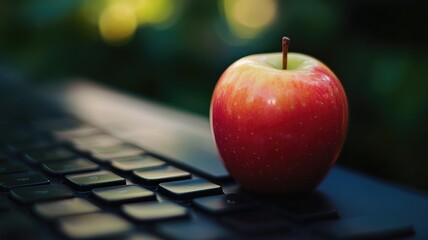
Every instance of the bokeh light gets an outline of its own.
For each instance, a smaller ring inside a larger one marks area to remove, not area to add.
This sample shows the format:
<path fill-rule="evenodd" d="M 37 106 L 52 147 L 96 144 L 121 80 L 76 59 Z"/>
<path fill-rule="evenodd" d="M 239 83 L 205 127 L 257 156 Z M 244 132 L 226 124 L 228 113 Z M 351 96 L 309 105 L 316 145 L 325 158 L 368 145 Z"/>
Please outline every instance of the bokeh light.
<path fill-rule="evenodd" d="M 263 1 L 253 0 L 222 0 L 220 7 L 224 12 L 226 18 L 229 26 L 231 30 L 236 37 L 246 39 L 250 39 L 255 37 L 263 32 L 274 20 L 276 16 L 277 12 L 277 2 L 274 0 L 267 0 Z"/>
<path fill-rule="evenodd" d="M 110 43 L 120 43 L 125 41 L 132 37 L 137 27 L 137 20 L 134 12 L 131 5 L 126 1 L 117 1 L 112 4 L 108 5 L 108 7 L 104 9 L 99 19 L 99 27 L 101 35 L 103 39 Z"/>
<path fill-rule="evenodd" d="M 172 25 L 174 17 L 178 11 L 176 2 L 169 0 L 92 0 L 83 2 L 81 9 L 81 13 L 86 22 L 98 26 L 102 39 L 113 45 L 117 45 L 126 42 L 132 38 L 139 26 L 146 25 L 162 28 L 168 27 Z"/>
<path fill-rule="evenodd" d="M 153 24 L 155 25 L 168 23 L 172 16 L 175 10 L 175 3 L 171 0 L 133 0 L 132 2 L 134 3 L 136 15 L 138 19 L 139 24 Z"/>

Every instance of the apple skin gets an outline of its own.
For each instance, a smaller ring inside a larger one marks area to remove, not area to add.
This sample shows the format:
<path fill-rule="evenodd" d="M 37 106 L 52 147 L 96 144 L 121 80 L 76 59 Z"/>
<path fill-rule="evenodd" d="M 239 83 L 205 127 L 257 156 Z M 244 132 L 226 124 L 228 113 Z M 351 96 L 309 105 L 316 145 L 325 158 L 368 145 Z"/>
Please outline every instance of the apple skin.
<path fill-rule="evenodd" d="M 288 64 L 286 70 L 282 70 L 282 52 L 247 56 L 233 63 L 221 76 L 213 93 L 210 109 L 210 123 L 217 149 L 226 168 L 237 182 L 245 189 L 252 192 L 270 194 L 299 194 L 311 191 L 321 182 L 337 159 L 345 141 L 348 124 L 348 106 L 345 92 L 339 80 L 328 67 L 316 59 L 306 55 L 295 53 L 288 53 Z"/>

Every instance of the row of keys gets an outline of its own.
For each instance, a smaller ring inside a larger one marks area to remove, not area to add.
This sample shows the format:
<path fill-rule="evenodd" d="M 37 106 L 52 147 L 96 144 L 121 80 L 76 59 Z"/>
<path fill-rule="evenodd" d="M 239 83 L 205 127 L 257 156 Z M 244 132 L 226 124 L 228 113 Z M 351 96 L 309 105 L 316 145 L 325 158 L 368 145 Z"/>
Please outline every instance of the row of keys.
<path fill-rule="evenodd" d="M 208 194 L 219 193 L 220 186 L 198 179 L 194 179 L 189 181 L 181 181 L 161 184 L 160 191 L 176 199 L 190 198 Z M 71 175 L 70 179 L 75 179 L 77 188 L 81 189 L 81 185 L 87 189 L 120 184 L 125 184 L 124 179 L 112 173 L 105 171 L 87 174 Z M 330 214 L 337 214 L 334 209 L 324 207 L 320 205 L 320 201 L 314 199 L 306 204 L 300 200 L 298 205 L 294 204 L 287 208 L 288 215 L 294 211 L 294 215 L 291 215 L 293 219 L 300 219 L 307 218 L 314 219 L 316 215 L 320 219 L 328 218 Z M 227 204 L 232 203 L 234 211 L 236 208 L 236 202 L 241 207 L 246 205 L 242 198 L 238 198 L 233 195 L 220 195 L 223 197 L 211 197 L 199 199 L 194 204 L 209 212 L 215 212 L 228 211 Z M 2 188 L 10 188 L 18 186 L 26 186 L 44 184 L 48 184 L 49 180 L 38 174 L 25 175 L 21 174 L 7 175 L 0 178 L 3 183 Z M 116 188 L 106 189 L 95 190 L 96 196 L 105 201 L 113 203 L 115 198 L 118 201 L 131 201 L 126 189 Z M 152 192 L 145 190 L 135 197 L 148 198 L 153 196 Z M 135 189 L 138 187 L 126 186 L 130 189 Z M 310 206 L 319 208 L 312 211 Z M 160 171 L 158 170 L 149 170 L 146 172 Z M 135 194 L 136 192 L 131 191 L 131 194 Z M 251 202 L 250 206 L 255 204 Z M 304 210 L 307 212 L 302 212 Z"/>
<path fill-rule="evenodd" d="M 264 211 L 251 211 L 244 214 L 241 210 L 253 210 L 257 208 L 257 203 L 249 199 L 244 198 L 240 195 L 231 194 L 227 195 L 219 195 L 197 198 L 192 201 L 195 206 L 208 213 L 213 214 L 239 213 L 222 218 L 222 223 L 245 234 L 276 231 L 288 231 L 289 229 L 287 222 L 277 215 Z M 367 236 L 367 229 L 372 230 L 375 236 L 386 236 L 400 234 L 411 234 L 412 230 L 411 226 L 387 221 L 381 223 L 377 222 L 369 226 L 357 218 L 336 223 L 332 223 L 324 225 L 315 229 L 315 233 L 321 235 L 341 238 L 345 236 Z M 187 209 L 172 203 L 160 203 L 156 202 L 144 203 L 140 203 L 134 204 L 126 204 L 121 207 L 122 212 L 128 217 L 137 221 L 147 221 L 151 222 L 159 220 L 168 219 L 185 218 L 189 216 Z M 69 198 L 73 196 L 71 191 L 59 185 L 44 185 L 32 187 L 11 189 L 11 197 L 23 203 L 43 201 L 54 199 Z M 117 201 L 123 203 L 129 202 L 123 200 L 128 198 L 131 203 L 133 198 L 138 199 L 136 195 L 140 194 L 140 201 L 148 201 L 155 200 L 152 192 L 137 186 L 127 185 L 117 187 L 112 187 L 101 189 L 93 189 L 93 195 L 106 202 L 112 202 Z M 352 231 L 344 231 L 347 221 L 351 221 L 350 225 L 359 227 Z M 96 207 L 89 205 L 85 211 L 96 211 Z M 37 207 L 39 214 L 44 211 Z M 77 209 L 84 210 L 85 208 L 78 207 Z M 83 204 L 80 202 L 73 204 Z M 63 208 L 58 208 L 62 212 Z M 154 209 L 157 211 L 147 211 Z M 356 225 L 356 222 L 361 225 Z"/>
<path fill-rule="evenodd" d="M 109 204 L 120 204 L 134 202 L 151 201 L 156 200 L 156 196 L 154 192 L 136 185 L 123 185 L 121 186 L 99 188 L 92 189 L 92 194 L 94 197 L 102 202 Z M 237 194 L 229 194 L 227 195 L 218 195 L 193 199 L 193 202 L 196 207 L 211 214 L 223 214 L 248 209 L 254 209 L 259 205 L 254 201 Z M 50 185 L 45 185 L 22 188 L 15 188 L 10 191 L 11 197 L 22 203 L 31 203 L 53 199 L 68 198 L 72 197 L 73 193 L 67 188 L 61 185 L 55 184 L 48 184 Z M 186 193 L 188 194 L 192 193 L 193 196 L 204 195 L 212 193 L 207 191 L 192 189 L 193 190 Z"/>
<path fill-rule="evenodd" d="M 132 202 L 139 202 L 134 204 L 126 204 L 121 207 L 122 211 L 129 216 L 140 221 L 156 221 L 154 219 L 183 217 L 189 215 L 185 208 L 171 202 L 157 202 L 154 193 L 134 185 L 126 185 L 126 186 L 103 188 L 93 190 L 93 195 L 103 202 L 121 204 Z M 193 202 L 199 208 L 212 214 L 221 214 L 237 212 L 239 211 L 256 209 L 258 204 L 237 194 L 230 194 L 226 195 L 219 195 L 194 199 Z M 64 216 L 101 211 L 100 209 L 86 200 L 78 198 L 72 198 L 53 202 L 41 203 L 36 204 L 34 208 L 36 214 L 46 219 L 52 219 Z M 57 187 L 56 193 L 62 192 L 62 195 L 57 194 L 57 198 L 65 198 L 71 196 L 64 189 Z M 39 191 L 42 188 L 38 187 Z"/>
<path fill-rule="evenodd" d="M 192 199 L 193 206 L 209 214 L 225 216 L 221 218 L 221 223 L 245 234 L 252 234 L 275 231 L 286 232 L 290 230 L 290 226 L 284 218 L 269 211 L 258 210 L 260 205 L 255 201 L 237 194 L 222 194 L 221 187 L 202 179 L 193 179 L 190 173 L 167 165 L 165 162 L 147 155 L 139 148 L 124 143 L 112 137 L 102 143 L 84 144 L 94 140 L 94 134 L 103 134 L 94 128 L 86 127 L 74 131 L 66 130 L 56 136 L 65 139 L 80 139 L 74 143 L 77 149 L 87 151 L 98 161 L 107 163 L 118 172 L 132 172 L 136 180 L 146 185 L 159 185 L 159 192 L 173 199 Z M 121 204 L 120 211 L 127 217 L 135 221 L 152 222 L 169 219 L 188 218 L 190 214 L 188 209 L 172 202 L 157 202 L 156 193 L 136 185 L 126 185 L 126 180 L 109 171 L 99 171 L 98 165 L 86 159 L 77 158 L 77 154 L 65 148 L 58 147 L 46 154 L 36 149 L 52 147 L 48 144 L 35 144 L 30 148 L 25 144 L 15 144 L 15 150 L 20 151 L 27 149 L 27 158 L 33 163 L 39 164 L 45 172 L 55 176 L 66 176 L 66 184 L 77 191 L 90 191 L 92 197 L 101 202 L 112 205 Z M 0 181 L 0 185 L 5 190 L 10 189 L 10 197 L 22 203 L 31 203 L 50 200 L 58 200 L 53 202 L 36 203 L 34 210 L 37 215 L 47 218 L 48 212 L 52 214 L 56 211 L 61 216 L 51 216 L 51 218 L 60 217 L 60 229 L 71 238 L 110 236 L 131 231 L 134 225 L 118 216 L 100 212 L 99 208 L 86 200 L 74 197 L 73 193 L 67 188 L 58 184 L 49 184 L 49 180 L 40 175 L 23 173 L 8 175 Z M 413 231 L 410 225 L 391 224 L 387 225 L 380 219 L 374 224 L 364 224 L 363 220 L 351 219 L 349 224 L 345 221 L 327 223 L 314 229 L 314 233 L 322 236 L 336 238 L 377 236 L 386 237 L 398 234 L 407 235 Z M 281 212 L 293 220 L 303 221 L 338 217 L 336 209 L 326 210 L 312 209 L 310 204 L 305 204 L 300 201 L 286 203 Z M 179 230 L 175 228 L 179 225 L 161 225 L 158 230 L 162 235 L 176 238 L 181 229 L 186 229 L 185 221 Z M 105 226 L 98 226 L 99 223 L 118 225 L 107 230 Z M 87 223 L 88 218 L 96 221 L 97 225 Z M 352 231 L 348 231 L 347 226 L 358 226 Z M 71 174 L 87 171 L 92 172 L 81 174 Z M 69 212 L 60 209 L 68 208 Z M 306 205 L 310 207 L 300 207 Z"/>
<path fill-rule="evenodd" d="M 230 211 L 233 205 L 238 209 L 254 210 L 257 204 L 248 199 L 244 200 L 241 196 L 233 195 L 219 195 L 194 199 L 193 202 L 201 209 L 208 208 L 210 213 L 213 214 L 218 211 L 225 213 L 236 213 L 220 219 L 223 224 L 244 234 L 252 235 L 267 232 L 285 232 L 290 231 L 290 227 L 289 223 L 278 215 L 263 210 L 242 212 L 237 210 Z M 89 236 L 102 236 L 106 233 L 104 227 L 92 226 L 89 231 L 82 223 L 74 222 L 77 220 L 91 224 L 87 219 L 97 219 L 99 223 L 111 218 L 132 227 L 132 225 L 125 220 L 117 216 L 102 213 L 92 214 L 87 213 L 99 212 L 99 208 L 85 200 L 81 199 L 72 198 L 69 199 L 37 204 L 33 207 L 36 214 L 44 218 L 49 219 L 72 215 L 85 214 L 85 215 L 74 216 L 60 219 L 60 225 L 63 232 L 70 237 L 79 238 L 85 238 Z M 362 239 L 368 237 L 385 237 L 411 234 L 413 230 L 410 225 L 404 225 L 398 222 L 389 220 L 383 217 L 363 217 L 365 218 L 350 219 L 338 222 L 331 222 L 323 224 L 314 229 L 314 233 L 318 235 L 340 239 L 345 238 Z M 136 221 L 143 222 L 154 222 L 168 219 L 189 218 L 189 210 L 181 206 L 171 202 L 156 202 L 152 201 L 147 203 L 135 203 L 122 205 L 121 210 L 125 216 Z M 160 231 L 167 235 L 176 237 L 176 233 L 170 232 L 170 226 L 175 230 L 176 225 L 161 225 Z M 108 233 L 120 233 L 128 231 L 123 228 L 119 228 Z M 79 224 L 71 228 L 70 224 Z M 223 209 L 222 204 L 227 211 L 219 209 Z M 104 216 L 109 216 L 105 220 Z"/>
<path fill-rule="evenodd" d="M 34 134 L 27 131 L 22 131 L 21 143 L 25 145 L 33 145 L 29 148 L 22 148 L 18 147 L 14 150 L 28 152 L 28 159 L 36 164 L 53 159 L 57 160 L 62 159 L 74 158 L 77 156 L 70 156 L 73 152 L 70 155 L 64 151 L 63 143 L 67 142 L 71 144 L 75 150 L 88 154 L 98 161 L 103 163 L 111 161 L 116 158 L 131 157 L 146 154 L 145 150 L 130 144 L 126 143 L 122 140 L 112 136 L 100 129 L 81 122 L 70 117 L 59 117 L 52 119 L 43 119 L 32 122 L 32 128 L 37 130 L 35 132 L 43 133 L 45 136 L 48 131 L 54 140 L 44 137 L 38 137 L 36 142 Z M 224 170 L 220 170 L 216 167 L 209 165 L 205 167 L 197 161 L 192 161 L 187 164 L 183 161 L 178 161 L 182 167 L 193 172 L 201 174 L 209 179 L 222 180 L 227 179 L 226 174 Z M 49 152 L 52 151 L 58 152 L 46 157 L 40 154 L 41 149 L 50 149 Z M 52 155 L 57 155 L 57 157 L 52 158 Z M 219 175 L 219 171 L 224 173 Z M 7 141 L 10 143 L 15 141 Z"/>
<path fill-rule="evenodd" d="M 122 233 L 129 230 L 128 227 L 132 227 L 127 221 L 117 216 L 101 213 L 99 208 L 86 200 L 78 198 L 70 198 L 72 199 L 61 200 L 53 202 L 43 203 L 36 204 L 33 209 L 37 216 L 47 219 L 53 219 L 60 218 L 60 228 L 68 237 L 76 238 L 99 237 L 104 236 L 105 232 L 104 225 L 99 223 L 116 222 L 128 226 L 125 228 L 110 229 L 108 233 L 113 234 Z M 152 223 L 160 221 L 178 219 L 185 219 L 190 217 L 190 210 L 172 202 L 167 201 L 161 202 L 152 201 L 150 202 L 143 202 L 127 204 L 122 205 L 120 210 L 125 216 L 134 221 Z M 272 229 L 272 220 L 277 220 L 276 229 L 282 228 L 287 229 L 283 219 L 280 225 L 280 220 L 267 214 L 266 212 L 262 212 L 257 215 L 259 217 L 250 221 L 234 216 L 223 222 L 227 225 L 228 221 L 245 229 L 249 227 L 267 230 Z M 98 224 L 93 226 L 92 224 L 95 219 Z M 161 230 L 168 232 L 169 228 Z M 189 224 L 194 222 L 185 222 Z M 210 230 L 214 229 L 212 225 Z"/>
<path fill-rule="evenodd" d="M 92 157 L 101 162 L 109 162 L 113 159 L 118 158 L 132 157 L 144 154 L 145 151 L 133 145 L 127 144 L 120 140 L 104 133 L 100 129 L 85 125 L 72 129 L 56 131 L 54 133 L 55 137 L 60 140 L 65 140 L 70 142 L 74 145 L 77 150 L 84 152 L 89 153 Z"/>
<path fill-rule="evenodd" d="M 222 193 L 222 187 L 203 179 L 195 178 L 196 179 L 191 179 L 168 182 L 159 183 L 159 191 L 168 196 L 175 199 L 188 199 L 203 196 Z M 90 173 L 67 175 L 65 178 L 65 183 L 75 190 L 82 191 L 86 191 L 97 188 L 120 185 L 125 185 L 127 180 L 109 171 L 104 170 Z M 159 173 L 160 169 L 154 170 L 147 170 L 146 179 L 153 179 L 159 181 L 161 173 Z M 163 180 L 170 180 L 173 176 L 168 175 L 172 170 L 166 170 L 167 175 Z"/>

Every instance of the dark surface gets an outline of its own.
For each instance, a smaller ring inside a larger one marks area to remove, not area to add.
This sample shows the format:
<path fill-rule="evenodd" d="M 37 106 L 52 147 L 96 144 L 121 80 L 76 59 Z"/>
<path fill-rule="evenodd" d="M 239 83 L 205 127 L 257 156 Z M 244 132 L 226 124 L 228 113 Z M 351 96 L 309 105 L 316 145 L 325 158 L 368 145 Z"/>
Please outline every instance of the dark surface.
<path fill-rule="evenodd" d="M 286 232 L 290 230 L 289 222 L 277 215 L 270 212 L 264 211 L 251 211 L 249 212 L 239 213 L 239 214 L 227 216 L 222 219 L 223 223 L 230 227 L 239 231 L 247 235 L 266 233 L 277 232 Z"/>
<path fill-rule="evenodd" d="M 235 212 L 251 210 L 255 209 L 259 207 L 258 203 L 252 199 L 238 194 L 228 194 L 224 195 L 219 195 L 197 198 L 192 201 L 194 205 L 202 210 L 207 212 L 211 214 L 218 215 Z"/>
<path fill-rule="evenodd" d="M 413 228 L 410 224 L 406 224 L 402 221 L 398 221 L 392 216 L 375 216 L 371 217 L 366 217 L 354 218 L 336 222 L 332 222 L 324 224 L 313 230 L 315 233 L 328 238 L 337 239 L 384 239 L 410 236 L 414 234 Z"/>
<path fill-rule="evenodd" d="M 179 222 L 177 223 L 172 223 L 168 224 L 168 223 L 157 226 L 156 229 L 160 235 L 165 237 L 169 239 L 186 240 L 204 240 L 227 239 L 228 233 L 223 228 L 202 222 Z"/>
<path fill-rule="evenodd" d="M 299 221 L 312 221 L 326 219 L 334 218 L 338 218 L 339 216 L 337 211 L 327 198 L 323 194 L 319 192 L 315 192 L 303 197 L 298 197 L 290 199 L 284 200 L 281 204 L 280 210 L 286 215 L 294 220 Z"/>

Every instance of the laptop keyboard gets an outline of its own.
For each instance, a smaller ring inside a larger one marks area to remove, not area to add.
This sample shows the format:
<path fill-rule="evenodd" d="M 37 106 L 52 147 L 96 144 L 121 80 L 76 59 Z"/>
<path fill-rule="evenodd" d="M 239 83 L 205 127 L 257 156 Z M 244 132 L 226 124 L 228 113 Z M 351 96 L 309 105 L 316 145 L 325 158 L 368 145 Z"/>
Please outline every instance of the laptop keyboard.
<path fill-rule="evenodd" d="M 255 196 L 239 190 L 233 182 L 198 175 L 200 165 L 194 168 L 190 165 L 183 168 L 181 163 L 174 164 L 173 160 L 153 154 L 105 132 L 101 129 L 73 119 L 66 118 L 31 122 L 17 127 L 15 123 L 2 125 L 0 164 L 0 210 L 2 239 L 64 239 L 103 239 L 273 239 L 295 238 L 302 239 L 343 239 L 391 238 L 412 236 L 413 226 L 391 222 L 381 218 L 370 218 L 339 221 L 340 213 L 316 192 L 302 198 L 291 198 L 278 204 L 261 200 Z M 322 223 L 313 227 L 309 224 L 314 222 Z"/>

